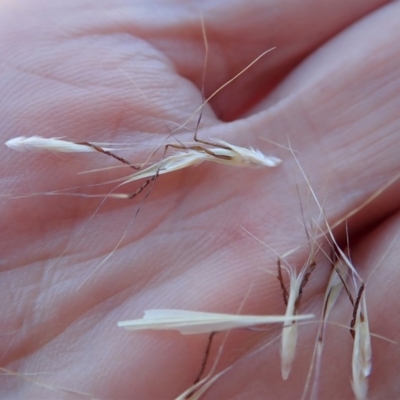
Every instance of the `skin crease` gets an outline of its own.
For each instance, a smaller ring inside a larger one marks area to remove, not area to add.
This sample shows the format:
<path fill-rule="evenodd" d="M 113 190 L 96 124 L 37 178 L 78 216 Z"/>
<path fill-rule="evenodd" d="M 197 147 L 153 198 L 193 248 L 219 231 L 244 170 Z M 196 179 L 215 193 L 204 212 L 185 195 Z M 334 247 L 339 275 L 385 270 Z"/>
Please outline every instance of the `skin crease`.
<path fill-rule="evenodd" d="M 298 246 L 303 246 L 288 259 L 293 268 L 301 268 L 308 255 L 308 241 L 302 225 L 301 203 L 307 225 L 320 214 L 291 153 L 261 138 L 287 145 L 289 139 L 331 223 L 348 214 L 399 172 L 400 4 L 377 1 L 299 1 L 253 1 L 157 2 L 99 1 L 37 2 L 3 0 L 0 4 L 0 42 L 1 134 L 3 142 L 13 137 L 35 135 L 102 142 L 136 142 L 130 151 L 118 153 L 135 163 L 145 161 L 174 127 L 185 122 L 200 103 L 204 49 L 199 15 L 203 14 L 210 48 L 205 87 L 206 97 L 270 47 L 277 47 L 205 107 L 198 137 L 220 138 L 236 145 L 253 146 L 284 161 L 277 169 L 236 169 L 218 165 L 204 165 L 160 177 L 131 225 L 140 200 L 108 200 L 90 220 L 101 200 L 76 197 L 41 196 L 13 199 L 9 197 L 103 182 L 125 173 L 118 170 L 78 176 L 77 172 L 117 164 L 100 154 L 65 155 L 20 153 L 1 147 L 1 199 L 0 366 L 51 386 L 88 393 L 100 399 L 172 399 L 189 387 L 198 373 L 207 340 L 206 335 L 182 336 L 174 332 L 130 332 L 117 328 L 117 321 L 141 317 L 144 310 L 154 308 L 178 308 L 204 311 L 261 314 L 284 314 L 282 295 L 276 277 L 276 255 L 245 234 L 241 225 L 281 254 Z M 371 331 L 399 342 L 398 241 L 387 251 L 400 228 L 399 205 L 400 187 L 398 182 L 349 221 L 350 256 L 365 282 Z M 211 387 L 204 399 L 276 399 L 299 398 L 304 390 L 317 326 L 309 323 L 299 328 L 298 352 L 288 382 L 280 378 L 278 340 L 256 352 L 280 334 L 277 327 L 261 332 L 232 332 L 223 351 L 220 368 L 235 365 Z M 351 337 L 347 328 L 329 325 L 319 381 L 319 399 L 351 399 Z M 373 368 L 370 380 L 369 399 L 394 399 L 400 396 L 397 373 L 400 362 L 399 346 L 373 337 Z M 0 376 L 0 391 L 2 399 L 75 399 L 81 396 L 56 390 L 7 374 Z M 318 266 L 306 288 L 299 312 L 319 314 L 330 267 L 320 254 Z M 332 321 L 349 326 L 353 309 L 344 295 L 332 313 Z M 191 141 L 197 116 L 177 138 L 182 141 Z M 86 187 L 85 193 L 105 193 L 113 187 Z M 97 267 L 123 237 L 118 249 L 101 267 Z M 336 231 L 339 242 L 346 243 L 344 227 Z M 223 335 L 216 335 L 212 359 Z M 370 274 L 384 255 L 384 259 L 368 280 Z"/>

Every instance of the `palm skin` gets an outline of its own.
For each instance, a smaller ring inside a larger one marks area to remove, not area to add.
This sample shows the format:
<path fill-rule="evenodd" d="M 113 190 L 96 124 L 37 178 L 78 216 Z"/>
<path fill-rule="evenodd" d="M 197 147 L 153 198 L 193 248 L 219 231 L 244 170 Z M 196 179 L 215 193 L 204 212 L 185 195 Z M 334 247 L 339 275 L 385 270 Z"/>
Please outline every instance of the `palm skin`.
<path fill-rule="evenodd" d="M 73 2 L 60 6 L 44 0 L 1 3 L 1 132 L 4 142 L 13 136 L 36 135 L 102 142 L 136 142 L 130 152 L 121 154 L 133 162 L 144 161 L 176 125 L 184 123 L 201 102 L 204 47 L 199 18 L 203 15 L 210 49 L 204 90 L 207 96 L 269 47 L 277 47 L 204 108 L 199 138 L 220 138 L 236 145 L 251 145 L 283 159 L 283 164 L 277 169 L 238 169 L 215 165 L 204 165 L 160 177 L 136 218 L 131 222 L 141 201 L 109 200 L 97 210 L 99 199 L 57 196 L 41 196 L 13 199 L 9 195 L 30 194 L 102 182 L 119 174 L 114 171 L 78 176 L 78 172 L 116 163 L 99 154 L 87 155 L 18 154 L 2 147 L 2 240 L 0 337 L 1 367 L 31 376 L 0 376 L 2 398 L 75 398 L 79 395 L 50 389 L 37 383 L 88 393 L 102 399 L 171 399 L 190 386 L 202 362 L 207 336 L 183 337 L 174 332 L 128 332 L 117 328 L 117 320 L 139 318 L 147 308 L 166 308 L 254 314 L 284 313 L 284 307 L 278 281 L 266 270 L 276 272 L 276 256 L 242 231 L 241 225 L 281 254 L 302 245 L 289 262 L 299 269 L 308 256 L 307 238 L 302 226 L 301 203 L 307 225 L 320 216 L 291 152 L 260 139 L 265 138 L 286 145 L 290 141 L 331 223 L 341 218 L 371 196 L 399 171 L 400 85 L 399 4 L 375 1 L 337 2 L 278 2 L 203 2 L 201 7 L 194 2 L 127 2 L 123 1 Z M 395 184 L 350 220 L 349 227 L 352 260 L 366 281 L 371 331 L 399 342 L 397 284 L 398 244 L 387 250 L 399 229 L 399 184 Z M 298 353 L 288 382 L 280 379 L 278 340 L 256 352 L 278 335 L 279 328 L 260 332 L 232 332 L 222 354 L 221 367 L 235 364 L 206 394 L 205 399 L 299 398 L 304 388 L 317 327 L 309 323 L 300 329 Z M 329 326 L 319 384 L 320 398 L 351 398 L 351 338 L 347 328 Z M 396 398 L 400 395 L 396 375 L 400 362 L 399 346 L 373 338 L 373 371 L 370 381 L 370 398 Z M 319 313 L 330 266 L 322 256 L 302 299 L 300 312 Z M 344 295 L 331 318 L 348 326 L 352 310 Z M 177 136 L 180 141 L 191 141 L 196 123 L 195 119 Z M 345 229 L 337 230 L 338 240 L 345 244 Z M 122 241 L 112 256 L 99 266 L 123 236 Z M 95 187 L 86 190 L 102 193 L 107 189 Z M 368 279 L 383 255 L 385 260 Z M 215 349 L 222 338 L 215 338 Z"/>

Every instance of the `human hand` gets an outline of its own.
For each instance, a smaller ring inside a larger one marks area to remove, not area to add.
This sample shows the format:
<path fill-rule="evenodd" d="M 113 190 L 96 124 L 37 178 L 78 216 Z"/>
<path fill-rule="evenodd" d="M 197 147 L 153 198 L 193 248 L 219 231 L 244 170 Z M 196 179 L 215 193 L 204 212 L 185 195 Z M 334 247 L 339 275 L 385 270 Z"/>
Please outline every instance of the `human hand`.
<path fill-rule="evenodd" d="M 169 308 L 236 313 L 243 303 L 242 314 L 283 314 L 284 306 L 278 281 L 264 270 L 276 271 L 276 258 L 241 230 L 242 225 L 280 254 L 302 245 L 289 262 L 298 269 L 308 256 L 307 239 L 301 224 L 300 202 L 307 220 L 318 219 L 319 211 L 308 197 L 308 189 L 290 152 L 259 139 L 264 138 L 286 145 L 289 139 L 332 224 L 370 197 L 399 171 L 398 70 L 398 2 L 383 7 L 384 2 L 337 2 L 260 4 L 256 2 L 203 2 L 201 9 L 187 2 L 95 2 L 71 2 L 62 6 L 44 0 L 33 3 L 20 1 L 0 4 L 2 58 L 0 80 L 4 100 L 0 108 L 3 142 L 18 135 L 36 135 L 102 142 L 136 142 L 134 149 L 122 155 L 133 163 L 144 161 L 176 125 L 184 123 L 200 103 L 204 53 L 199 14 L 202 10 L 210 49 L 205 86 L 206 97 L 266 49 L 277 47 L 204 108 L 199 138 L 220 138 L 235 144 L 255 147 L 284 159 L 279 169 L 242 170 L 214 165 L 204 165 L 160 177 L 129 228 L 140 201 L 107 201 L 89 221 L 100 201 L 76 197 L 39 196 L 20 199 L 3 199 L 1 292 L 3 297 L 0 319 L 1 366 L 50 385 L 88 393 L 97 398 L 171 399 L 190 386 L 200 367 L 208 337 L 203 336 L 183 337 L 173 332 L 128 332 L 116 327 L 118 320 L 140 317 L 147 308 Z M 254 351 L 278 336 L 279 328 L 260 333 L 233 331 L 223 352 L 221 368 L 235 363 L 233 368 L 216 383 L 204 398 L 285 398 L 302 396 L 315 338 L 316 325 L 301 326 L 296 359 L 288 382 L 280 378 L 278 340 L 261 351 Z M 31 194 L 103 182 L 117 174 L 113 171 L 77 176 L 78 172 L 113 163 L 100 154 L 86 155 L 18 154 L 2 148 L 2 181 L 4 194 Z M 350 221 L 351 256 L 365 281 L 399 230 L 397 183 Z M 366 291 L 371 331 L 398 341 L 399 325 L 395 319 L 398 246 L 394 246 L 369 280 Z M 351 398 L 351 338 L 347 329 L 329 325 L 321 373 L 320 398 Z M 370 381 L 370 398 L 395 398 L 399 395 L 396 372 L 400 360 L 397 346 L 373 338 L 373 371 Z M 23 380 L 23 376 L 2 376 L 0 388 L 3 398 L 73 398 L 78 397 Z M 328 261 L 322 261 L 305 290 L 300 311 L 319 314 L 329 269 Z M 331 319 L 348 325 L 352 310 L 344 296 Z M 175 135 L 182 141 L 192 140 L 193 131 Z M 104 265 L 98 266 L 113 250 L 126 231 L 121 244 Z M 337 238 L 345 244 L 345 231 L 338 229 Z"/>

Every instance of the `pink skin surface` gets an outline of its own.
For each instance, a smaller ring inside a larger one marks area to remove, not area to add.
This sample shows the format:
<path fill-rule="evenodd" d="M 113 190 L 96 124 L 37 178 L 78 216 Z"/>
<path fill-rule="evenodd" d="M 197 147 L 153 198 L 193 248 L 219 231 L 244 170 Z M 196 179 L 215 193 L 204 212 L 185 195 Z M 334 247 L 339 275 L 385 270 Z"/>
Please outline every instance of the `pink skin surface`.
<path fill-rule="evenodd" d="M 0 375 L 1 399 L 75 399 L 81 396 L 41 386 L 40 382 L 104 399 L 172 399 L 192 384 L 203 358 L 208 335 L 182 336 L 175 332 L 129 332 L 117 327 L 117 321 L 141 317 L 144 310 L 154 308 L 176 308 L 205 311 L 254 314 L 284 314 L 281 288 L 276 278 L 276 255 L 245 233 L 243 227 L 281 254 L 302 245 L 288 260 L 298 270 L 308 257 L 308 241 L 302 224 L 318 220 L 320 213 L 291 153 L 262 138 L 286 145 L 289 139 L 331 223 L 347 215 L 400 171 L 400 3 L 368 0 L 342 1 L 167 1 L 86 0 L 62 2 L 6 0 L 0 1 L 0 134 L 3 142 L 13 137 L 34 135 L 101 142 L 132 143 L 130 150 L 117 153 L 135 163 L 146 161 L 158 145 L 200 105 L 204 54 L 200 17 L 204 17 L 210 51 L 205 84 L 206 97 L 270 47 L 277 47 L 205 107 L 199 133 L 200 138 L 220 138 L 236 145 L 252 146 L 284 160 L 279 168 L 237 169 L 221 165 L 205 165 L 161 176 L 133 221 L 141 200 L 107 200 L 97 211 L 102 199 L 42 195 L 15 199 L 9 196 L 26 195 L 86 185 L 73 191 L 83 193 L 107 193 L 113 186 L 86 186 L 130 173 L 125 168 L 77 176 L 77 172 L 119 164 L 101 154 L 18 153 L 1 146 L 1 183 L 0 366 L 26 376 Z M 400 343 L 398 241 L 387 251 L 400 228 L 399 212 L 400 187 L 398 182 L 349 221 L 349 240 L 353 262 L 365 282 L 371 331 Z M 262 331 L 232 331 L 224 348 L 219 368 L 233 365 L 232 369 L 214 384 L 204 399 L 277 399 L 300 398 L 306 381 L 317 327 L 314 323 L 300 326 L 297 354 L 288 382 L 280 379 L 279 338 L 279 326 Z M 318 384 L 320 399 L 351 399 L 351 338 L 347 328 L 329 324 Z M 370 380 L 370 399 L 399 399 L 400 346 L 373 337 L 373 368 Z M 299 311 L 319 314 L 330 267 L 327 260 L 318 255 L 318 265 L 305 290 Z M 332 313 L 332 321 L 349 326 L 352 308 L 344 295 Z M 197 116 L 175 137 L 182 141 L 191 141 Z M 336 231 L 338 242 L 346 243 L 344 226 Z M 209 362 L 214 356 L 223 335 L 217 335 Z M 105 262 L 99 265 L 121 240 L 116 252 Z M 139 183 L 118 190 L 135 191 Z"/>

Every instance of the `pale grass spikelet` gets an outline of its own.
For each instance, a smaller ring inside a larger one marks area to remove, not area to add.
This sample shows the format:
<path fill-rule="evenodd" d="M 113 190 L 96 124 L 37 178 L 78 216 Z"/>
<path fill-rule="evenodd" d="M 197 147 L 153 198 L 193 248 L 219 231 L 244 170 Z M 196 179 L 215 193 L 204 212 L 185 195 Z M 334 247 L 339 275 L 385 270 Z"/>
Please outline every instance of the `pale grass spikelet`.
<path fill-rule="evenodd" d="M 289 322 L 313 318 L 312 314 L 293 316 L 285 316 L 281 315 L 271 316 L 242 315 L 232 314 L 213 313 L 170 309 L 154 309 L 152 310 L 145 310 L 143 318 L 135 320 L 118 321 L 118 326 L 130 330 L 176 330 L 183 334 L 198 334 L 216 332 L 239 328 L 243 328 L 273 323 Z"/>
<path fill-rule="evenodd" d="M 313 247 L 311 253 L 306 263 L 301 270 L 299 274 L 290 267 L 290 265 L 284 266 L 281 265 L 281 259 L 292 253 L 292 250 L 281 257 L 276 251 L 253 235 L 251 232 L 242 227 L 244 231 L 264 246 L 268 248 L 278 255 L 278 279 L 284 292 L 284 298 L 286 306 L 285 318 L 282 335 L 280 351 L 281 357 L 281 373 L 283 380 L 287 380 L 291 371 L 291 367 L 295 357 L 297 341 L 297 318 L 296 314 L 299 301 L 301 297 L 301 293 L 308 280 L 310 275 L 316 264 L 311 256 L 315 254 Z M 289 277 L 290 289 L 288 293 L 284 284 L 281 271 L 283 269 L 286 271 Z"/>
<path fill-rule="evenodd" d="M 331 311 L 335 305 L 343 289 L 343 281 L 346 282 L 348 269 L 346 263 L 345 265 L 340 258 L 333 266 L 329 281 L 326 287 L 325 292 L 322 311 L 322 319 L 318 331 L 317 338 L 312 358 L 312 362 L 310 368 L 303 394 L 302 399 L 306 399 L 308 389 L 314 370 L 314 361 L 315 363 L 315 377 L 311 390 L 311 399 L 318 399 L 318 386 L 321 367 L 321 363 L 324 344 L 324 338 L 325 328 Z"/>
<path fill-rule="evenodd" d="M 323 324 L 326 323 L 330 313 L 337 301 L 343 288 L 343 281 L 346 282 L 348 269 L 346 265 L 339 259 L 335 264 L 332 270 L 328 284 L 325 291 L 323 311 Z"/>
<path fill-rule="evenodd" d="M 354 328 L 355 334 L 354 339 L 352 359 L 352 382 L 351 382 L 353 391 L 357 400 L 363 400 L 367 398 L 368 388 L 368 377 L 371 372 L 372 364 L 371 360 L 372 356 L 371 340 L 366 305 L 365 295 L 363 292 L 360 305 L 357 311 L 356 320 Z"/>
<path fill-rule="evenodd" d="M 35 136 L 27 137 L 21 136 L 9 140 L 5 143 L 8 147 L 14 150 L 21 151 L 38 151 L 61 152 L 65 153 L 88 152 L 95 152 L 96 150 L 92 147 L 88 145 L 84 144 L 77 143 L 56 138 L 44 138 L 39 136 Z"/>
<path fill-rule="evenodd" d="M 291 371 L 291 367 L 295 357 L 297 340 L 297 325 L 293 318 L 295 315 L 295 305 L 299 294 L 304 274 L 304 268 L 297 277 L 296 271 L 288 270 L 290 278 L 290 287 L 285 316 L 289 319 L 284 324 L 282 333 L 281 350 L 281 372 L 283 380 L 287 380 Z"/>
<path fill-rule="evenodd" d="M 284 297 L 286 305 L 286 311 L 285 316 L 289 319 L 284 324 L 282 333 L 281 350 L 281 373 L 283 380 L 287 380 L 289 376 L 296 353 L 297 337 L 297 325 L 295 320 L 289 320 L 296 314 L 304 288 L 308 282 L 312 272 L 316 266 L 314 245 L 312 243 L 310 251 L 310 254 L 306 262 L 303 266 L 299 274 L 288 265 L 285 269 L 289 276 L 289 291 L 286 290 L 281 273 L 281 263 L 278 259 L 278 278 L 284 291 Z"/>

